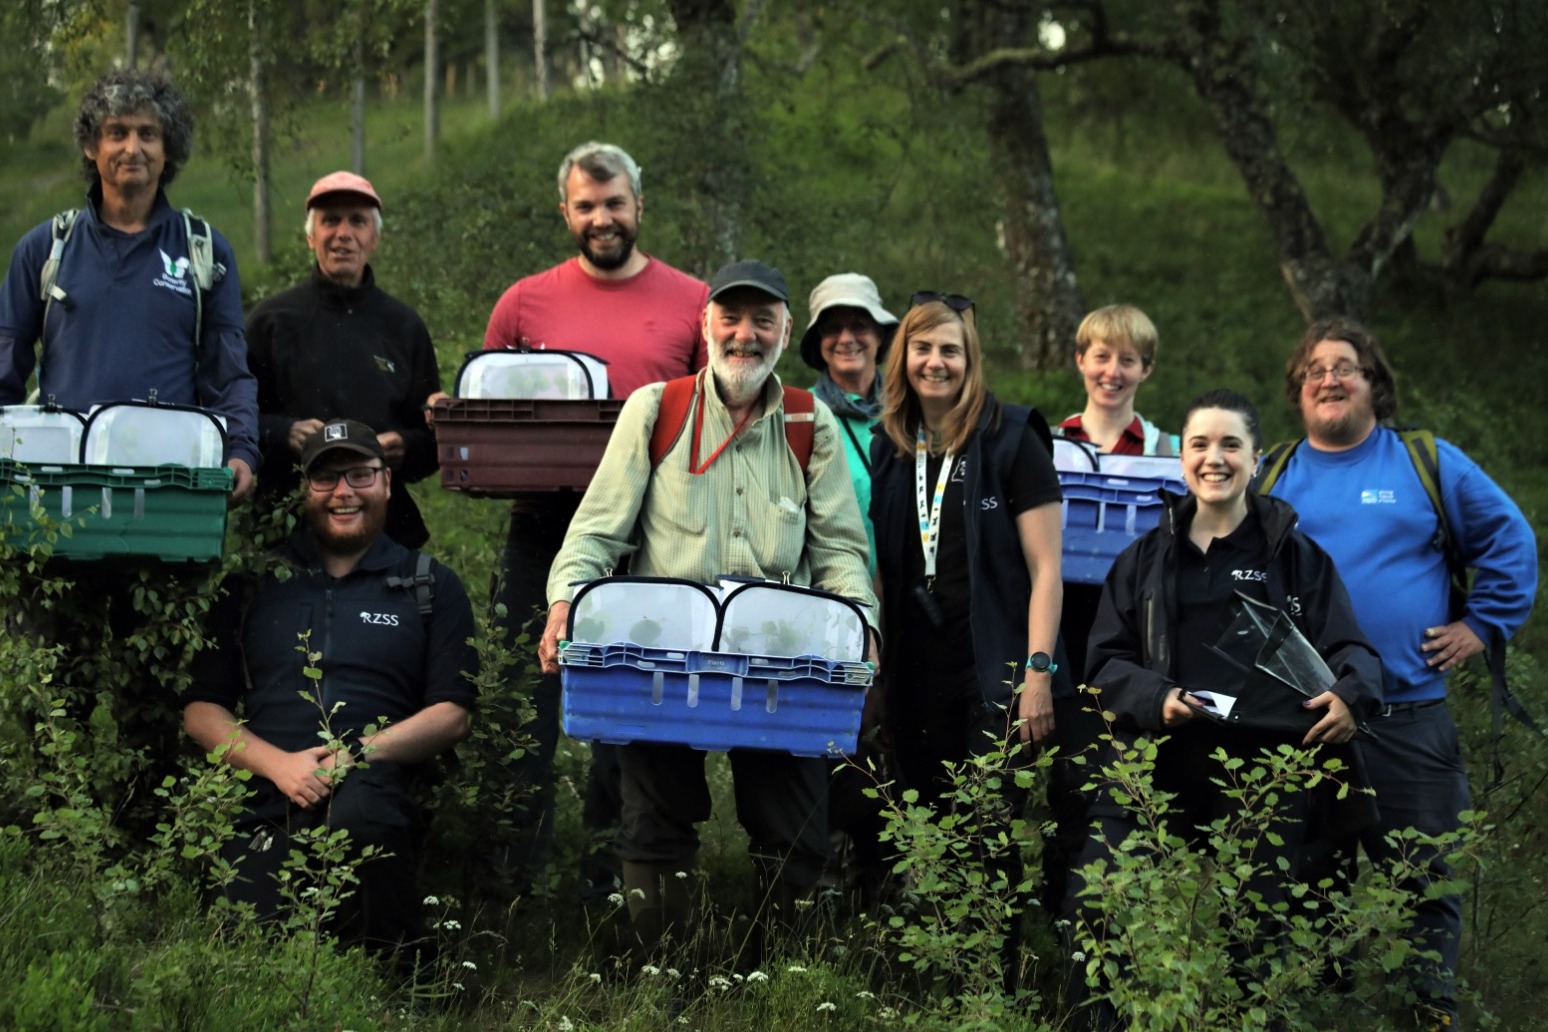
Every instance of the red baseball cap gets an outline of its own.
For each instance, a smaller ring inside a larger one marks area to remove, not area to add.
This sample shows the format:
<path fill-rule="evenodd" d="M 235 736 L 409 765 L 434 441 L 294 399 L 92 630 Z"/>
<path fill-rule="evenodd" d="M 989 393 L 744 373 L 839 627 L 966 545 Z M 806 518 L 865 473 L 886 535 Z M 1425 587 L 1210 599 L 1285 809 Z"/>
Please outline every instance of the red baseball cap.
<path fill-rule="evenodd" d="M 344 193 L 357 195 L 368 201 L 380 211 L 382 207 L 381 199 L 368 180 L 361 176 L 349 171 L 336 171 L 317 180 L 312 187 L 306 203 L 306 209 L 313 208 L 321 197 L 331 194 Z"/>

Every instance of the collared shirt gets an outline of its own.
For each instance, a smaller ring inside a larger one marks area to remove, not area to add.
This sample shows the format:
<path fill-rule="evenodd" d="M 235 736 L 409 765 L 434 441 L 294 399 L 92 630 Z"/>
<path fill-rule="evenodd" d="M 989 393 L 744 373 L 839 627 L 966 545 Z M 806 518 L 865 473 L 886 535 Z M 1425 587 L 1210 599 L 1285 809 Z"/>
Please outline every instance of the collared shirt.
<path fill-rule="evenodd" d="M 1146 455 L 1145 442 L 1145 428 L 1141 417 L 1136 415 L 1130 424 L 1122 432 L 1109 453 L 1120 455 Z M 1063 437 L 1089 443 L 1091 438 L 1084 428 L 1081 414 L 1077 413 L 1058 424 Z"/>
<path fill-rule="evenodd" d="M 867 540 L 832 412 L 817 403 L 813 450 L 805 476 L 784 434 L 783 392 L 776 375 L 764 387 L 764 410 L 699 476 L 688 472 L 697 404 L 705 407 L 698 454 L 702 462 L 733 435 L 736 426 L 705 371 L 679 437 L 655 469 L 650 468 L 649 445 L 664 385 L 641 387 L 624 405 L 606 451 L 552 567 L 548 584 L 549 602 L 572 599 L 579 584 L 602 576 L 632 552 L 631 571 L 638 575 L 672 576 L 710 584 L 722 574 L 752 576 L 819 588 L 866 604 L 867 620 L 875 627 L 875 603 L 867 567 Z"/>

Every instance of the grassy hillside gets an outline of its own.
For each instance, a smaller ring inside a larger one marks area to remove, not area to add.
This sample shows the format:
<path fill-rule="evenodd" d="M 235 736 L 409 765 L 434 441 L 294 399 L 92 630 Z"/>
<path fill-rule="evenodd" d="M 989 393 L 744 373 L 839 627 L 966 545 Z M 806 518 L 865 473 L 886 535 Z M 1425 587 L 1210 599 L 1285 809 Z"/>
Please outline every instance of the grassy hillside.
<path fill-rule="evenodd" d="M 818 62 L 802 77 L 749 65 L 751 192 L 743 208 L 743 253 L 781 265 L 797 295 L 798 330 L 806 327 L 805 292 L 827 273 L 854 270 L 872 274 L 897 312 L 914 288 L 952 289 L 976 297 L 997 393 L 1061 416 L 1084 402 L 1073 369 L 1040 375 L 1016 370 L 1011 281 L 996 249 L 996 217 L 972 95 L 933 104 L 911 100 L 895 67 L 866 73 L 837 58 Z M 1187 399 L 1210 386 L 1234 386 L 1258 400 L 1270 439 L 1294 434 L 1296 422 L 1281 393 L 1283 361 L 1303 325 L 1283 288 L 1262 221 L 1189 100 L 1172 91 L 1161 115 L 1089 111 L 1061 80 L 1049 80 L 1047 97 L 1061 199 L 1088 307 L 1124 300 L 1144 307 L 1162 331 L 1159 368 L 1139 397 L 1147 416 L 1174 428 Z M 466 351 L 478 346 L 491 304 L 511 281 L 569 256 L 573 247 L 556 212 L 555 165 L 570 145 L 594 137 L 626 147 L 644 166 L 646 209 L 640 244 L 650 253 L 702 275 L 712 271 L 688 242 L 697 197 L 684 183 L 700 146 L 692 107 L 662 87 L 561 97 L 542 107 L 517 102 L 496 126 L 472 100 L 448 103 L 441 159 L 422 161 L 416 105 L 384 102 L 371 110 L 367 173 L 386 200 L 386 232 L 376 266 L 380 284 L 419 308 L 436 339 L 448 383 Z M 1513 494 L 1540 532 L 1548 520 L 1548 437 L 1532 427 L 1548 403 L 1548 284 L 1492 285 L 1456 298 L 1422 278 L 1383 284 L 1372 319 L 1403 376 L 1403 416 L 1461 445 Z M 676 1028 L 650 989 L 592 985 L 618 924 L 569 904 L 573 866 L 568 851 L 557 864 L 555 899 L 504 914 L 457 912 L 470 928 L 455 944 L 480 964 L 493 996 L 471 1016 L 317 1006 L 329 1027 L 541 1028 Z M 1548 907 L 1543 791 L 1548 759 L 1541 742 L 1508 725 L 1506 783 L 1478 799 L 1501 826 L 1467 874 L 1475 883 L 1465 972 L 1481 1004 L 1508 1028 L 1533 1027 L 1545 985 L 1538 963 Z M 348 162 L 343 105 L 317 102 L 299 139 L 280 148 L 274 173 L 276 263 L 262 270 L 251 257 L 250 186 L 233 180 L 214 156 L 198 154 L 171 194 L 208 218 L 233 241 L 250 300 L 296 280 L 310 260 L 301 243 L 301 203 L 313 178 Z M 693 1017 L 696 1027 L 761 1029 L 894 1023 L 899 1008 L 928 1026 L 928 1006 L 913 1006 L 910 982 L 871 957 L 828 954 L 758 996 L 749 985 Z M 77 161 L 66 144 L 70 112 L 56 112 L 0 165 L 0 239 L 12 239 L 56 210 L 79 203 Z M 1357 145 L 1333 127 L 1311 123 L 1286 140 L 1335 241 L 1348 242 L 1377 197 Z M 441 491 L 433 481 L 417 486 L 437 551 L 480 596 L 503 538 L 504 506 Z M 222 978 L 254 977 L 250 969 L 210 970 L 182 954 L 147 975 L 128 960 L 96 979 L 26 973 L 31 985 L 115 986 L 131 1001 L 188 971 L 202 972 L 209 998 L 229 1003 Z M 712 891 L 736 901 L 745 848 L 723 802 L 705 840 Z M 1512 668 L 1528 706 L 1548 714 L 1548 635 L 1539 616 L 1521 637 Z M 1458 685 L 1459 713 L 1480 790 L 1487 782 L 1488 686 L 1471 670 Z M 1520 246 L 1548 246 L 1548 184 L 1539 176 L 1507 208 L 1500 230 Z M 576 836 L 580 749 L 564 746 L 560 841 Z M 1459 150 L 1442 177 L 1460 204 L 1487 173 L 1482 155 Z M 147 940 L 210 935 L 184 904 L 181 921 L 142 930 Z M 1432 214 L 1417 230 L 1421 255 L 1432 255 L 1455 211 Z M 1352 1007 L 1326 1028 L 1385 1029 L 1384 1018 Z M 477 815 L 453 815 L 455 844 L 478 847 Z M 25 870 L 25 851 L 0 839 L 0 875 Z M 455 883 L 458 856 L 437 856 L 431 879 Z M 323 964 L 313 973 L 336 989 L 348 976 Z M 810 376 L 792 356 L 781 371 L 798 383 Z M 196 1005 L 186 1027 L 205 1027 Z"/>

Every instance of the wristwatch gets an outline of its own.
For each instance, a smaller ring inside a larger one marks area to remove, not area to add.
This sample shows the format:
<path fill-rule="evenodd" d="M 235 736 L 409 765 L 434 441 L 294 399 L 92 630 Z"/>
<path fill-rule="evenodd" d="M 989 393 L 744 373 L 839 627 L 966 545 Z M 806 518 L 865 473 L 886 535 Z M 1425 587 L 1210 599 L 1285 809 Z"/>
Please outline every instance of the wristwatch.
<path fill-rule="evenodd" d="M 1036 652 L 1028 657 L 1026 664 L 1029 670 L 1036 673 L 1054 673 L 1058 670 L 1058 666 L 1046 652 Z"/>

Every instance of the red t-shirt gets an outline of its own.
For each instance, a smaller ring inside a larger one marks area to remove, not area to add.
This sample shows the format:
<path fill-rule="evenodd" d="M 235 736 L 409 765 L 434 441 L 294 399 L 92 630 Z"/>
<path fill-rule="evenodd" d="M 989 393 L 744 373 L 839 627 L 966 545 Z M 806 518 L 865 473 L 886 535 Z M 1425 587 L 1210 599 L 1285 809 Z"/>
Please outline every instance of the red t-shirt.
<path fill-rule="evenodd" d="M 702 319 L 708 296 L 708 285 L 652 257 L 642 272 L 625 280 L 602 280 L 585 273 L 577 257 L 516 282 L 500 297 L 491 314 L 484 342 L 485 350 L 520 346 L 579 351 L 605 360 L 611 396 L 623 399 L 641 386 L 693 373 L 707 365 L 707 350 L 702 334 Z"/>

